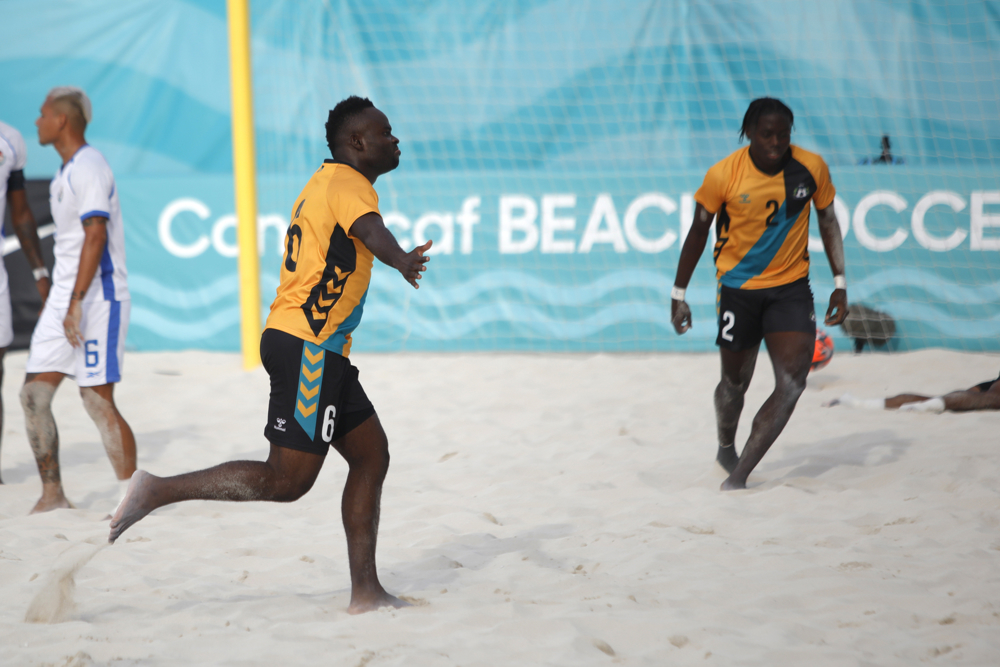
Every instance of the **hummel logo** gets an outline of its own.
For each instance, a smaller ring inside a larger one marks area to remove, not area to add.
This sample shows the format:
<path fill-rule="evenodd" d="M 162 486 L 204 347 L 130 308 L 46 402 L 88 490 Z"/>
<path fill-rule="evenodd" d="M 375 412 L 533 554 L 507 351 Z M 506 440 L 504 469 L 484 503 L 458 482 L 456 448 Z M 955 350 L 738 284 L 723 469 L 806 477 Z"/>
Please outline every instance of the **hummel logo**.
<path fill-rule="evenodd" d="M 741 204 L 745 204 L 750 203 L 750 195 L 748 194 L 740 194 L 740 202 Z"/>
<path fill-rule="evenodd" d="M 284 426 L 287 420 L 280 418 L 276 418 L 276 424 L 275 429 L 280 431 L 285 432 L 286 430 Z"/>

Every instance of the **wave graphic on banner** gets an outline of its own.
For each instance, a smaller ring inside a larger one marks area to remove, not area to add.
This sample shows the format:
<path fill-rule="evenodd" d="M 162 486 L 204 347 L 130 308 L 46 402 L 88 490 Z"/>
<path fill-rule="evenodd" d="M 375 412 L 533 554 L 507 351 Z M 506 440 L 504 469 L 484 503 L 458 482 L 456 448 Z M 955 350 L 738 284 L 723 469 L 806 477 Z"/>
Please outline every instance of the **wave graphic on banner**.
<path fill-rule="evenodd" d="M 669 298 L 672 277 L 651 270 L 614 272 L 590 283 L 575 285 L 552 284 L 534 275 L 516 271 L 487 272 L 456 285 L 441 288 L 425 283 L 418 296 L 394 273 L 387 271 L 375 273 L 363 322 L 399 328 L 412 337 L 441 341 L 473 336 L 477 330 L 497 324 L 508 325 L 517 335 L 572 340 L 584 339 L 610 327 L 644 323 L 671 333 Z M 853 302 L 875 299 L 877 306 L 899 320 L 913 320 L 950 338 L 983 338 L 1000 336 L 1000 314 L 976 313 L 976 319 L 961 318 L 948 311 L 948 306 L 994 308 L 1000 303 L 1000 283 L 968 286 L 945 280 L 931 273 L 910 269 L 888 269 L 851 283 L 850 296 Z M 169 288 L 146 276 L 130 277 L 130 290 L 133 295 L 132 326 L 149 330 L 166 339 L 182 343 L 211 337 L 239 324 L 238 279 L 234 274 L 192 290 Z M 714 317 L 716 290 L 714 283 L 709 286 L 688 288 L 688 301 L 695 309 L 696 322 Z M 879 295 L 899 286 L 908 289 L 906 298 L 895 296 L 878 300 Z M 813 289 L 822 305 L 830 285 L 816 280 Z M 715 336 L 709 327 L 688 334 L 698 338 Z M 263 275 L 264 285 L 277 285 L 277 275 Z M 627 295 L 621 298 L 607 298 L 615 293 Z"/>

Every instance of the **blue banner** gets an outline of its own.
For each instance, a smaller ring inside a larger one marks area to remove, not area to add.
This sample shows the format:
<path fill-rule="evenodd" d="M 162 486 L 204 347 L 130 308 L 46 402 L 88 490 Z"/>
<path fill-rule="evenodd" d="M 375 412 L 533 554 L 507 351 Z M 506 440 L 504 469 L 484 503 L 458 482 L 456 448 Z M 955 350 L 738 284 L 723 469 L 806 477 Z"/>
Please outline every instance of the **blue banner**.
<path fill-rule="evenodd" d="M 311 3 L 251 0 L 262 294 L 265 312 L 274 294 L 291 203 L 327 153 L 323 126 L 328 109 L 349 94 L 367 95 L 387 114 L 404 151 L 400 168 L 376 182 L 385 220 L 405 248 L 434 238 L 433 260 L 418 292 L 387 267 L 378 265 L 354 350 L 538 350 L 565 351 L 711 350 L 715 337 L 715 273 L 707 249 L 688 291 L 695 319 L 693 331 L 678 338 L 669 323 L 669 292 L 694 207 L 692 197 L 709 166 L 739 147 L 737 135 L 748 101 L 763 94 L 781 98 L 797 113 L 792 142 L 825 156 L 838 194 L 836 209 L 845 240 L 849 298 L 887 313 L 897 321 L 896 349 L 942 346 L 979 351 L 1000 348 L 1000 114 L 993 73 L 1000 39 L 1000 10 L 988 2 L 847 2 L 821 8 L 783 0 L 752 2 L 454 2 Z M 60 165 L 54 150 L 36 146 L 32 124 L 48 88 L 77 84 L 89 92 L 95 108 L 87 139 L 107 156 L 116 174 L 126 225 L 132 320 L 128 343 L 133 349 L 237 349 L 239 316 L 224 2 L 17 0 L 3 5 L 9 37 L 0 48 L 0 119 L 20 128 L 29 144 L 28 176 L 50 176 Z M 833 280 L 813 223 L 812 276 L 818 314 L 824 312 Z M 890 136 L 892 155 L 880 156 L 882 136 Z"/>

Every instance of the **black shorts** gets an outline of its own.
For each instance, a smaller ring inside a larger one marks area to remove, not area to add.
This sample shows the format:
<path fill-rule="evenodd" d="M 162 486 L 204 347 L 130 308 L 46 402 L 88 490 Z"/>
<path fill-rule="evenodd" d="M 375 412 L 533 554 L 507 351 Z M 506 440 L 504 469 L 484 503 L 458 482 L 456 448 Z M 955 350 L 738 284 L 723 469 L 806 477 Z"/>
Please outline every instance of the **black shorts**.
<path fill-rule="evenodd" d="M 261 338 L 260 351 L 263 366 L 269 375 L 271 388 L 265 437 L 274 445 L 326 456 L 329 446 L 347 434 L 374 414 L 375 410 L 358 381 L 358 370 L 344 357 L 281 331 L 266 328 Z"/>
<path fill-rule="evenodd" d="M 750 349 L 758 345 L 766 333 L 800 331 L 815 336 L 816 322 L 813 296 L 807 277 L 785 285 L 754 290 L 732 288 L 720 285 L 718 308 L 719 318 L 719 331 L 716 342 L 720 347 L 733 351 Z"/>

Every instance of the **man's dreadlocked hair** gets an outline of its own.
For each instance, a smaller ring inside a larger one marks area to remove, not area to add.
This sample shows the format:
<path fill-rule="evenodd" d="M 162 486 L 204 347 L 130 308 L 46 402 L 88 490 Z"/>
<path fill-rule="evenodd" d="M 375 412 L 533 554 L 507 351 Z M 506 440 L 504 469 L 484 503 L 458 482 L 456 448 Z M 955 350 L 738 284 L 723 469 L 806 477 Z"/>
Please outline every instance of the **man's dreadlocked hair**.
<path fill-rule="evenodd" d="M 326 125 L 326 138 L 331 154 L 333 154 L 336 136 L 346 123 L 366 109 L 375 106 L 369 99 L 352 95 L 341 101 L 330 111 Z"/>
<path fill-rule="evenodd" d="M 757 124 L 758 121 L 761 116 L 775 113 L 779 113 L 786 116 L 789 122 L 789 128 L 794 124 L 794 115 L 790 108 L 778 99 L 767 97 L 763 97 L 753 100 L 750 104 L 743 120 L 739 137 L 741 141 L 745 138 L 749 140 L 749 134 Z"/>

